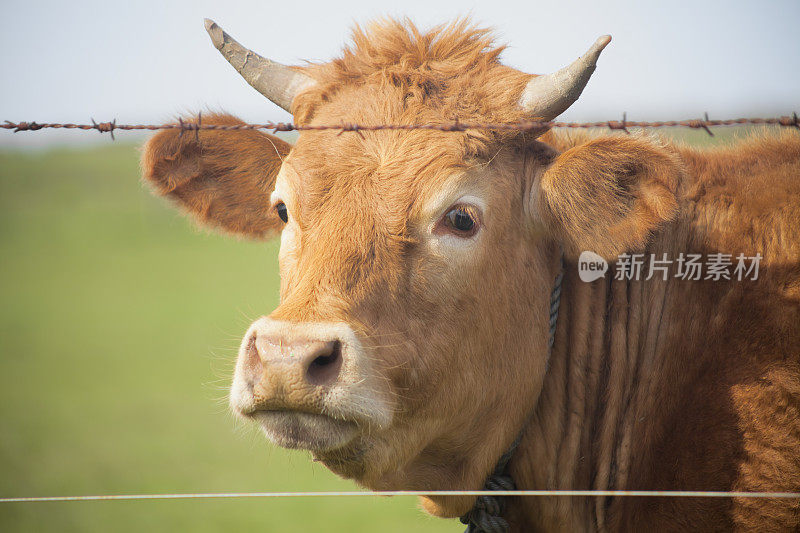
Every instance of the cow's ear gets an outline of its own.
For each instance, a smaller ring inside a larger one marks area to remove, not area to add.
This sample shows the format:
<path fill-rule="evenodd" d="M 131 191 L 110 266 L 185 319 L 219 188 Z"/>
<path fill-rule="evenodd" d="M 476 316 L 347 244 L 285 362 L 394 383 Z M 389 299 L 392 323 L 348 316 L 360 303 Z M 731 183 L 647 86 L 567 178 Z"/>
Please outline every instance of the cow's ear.
<path fill-rule="evenodd" d="M 142 171 L 145 179 L 157 193 L 173 200 L 201 224 L 239 235 L 255 238 L 268 238 L 281 229 L 282 223 L 276 212 L 270 208 L 269 197 L 283 159 L 289 152 L 291 145 L 273 136 L 254 130 L 200 130 L 196 136 L 194 131 L 164 130 L 153 136 L 144 146 L 142 157 Z M 234 125 L 244 123 L 231 115 L 218 114 L 202 117 L 202 124 Z M 183 122 L 196 123 L 191 119 Z"/>
<path fill-rule="evenodd" d="M 541 174 L 533 193 L 533 207 L 551 233 L 562 242 L 567 256 L 575 257 L 585 250 L 592 251 L 610 260 L 624 252 L 639 250 L 645 246 L 653 232 L 676 216 L 678 209 L 676 190 L 683 171 L 679 158 L 675 152 L 648 138 L 635 136 L 600 137 L 568 149 L 556 157 L 550 166 Z"/>

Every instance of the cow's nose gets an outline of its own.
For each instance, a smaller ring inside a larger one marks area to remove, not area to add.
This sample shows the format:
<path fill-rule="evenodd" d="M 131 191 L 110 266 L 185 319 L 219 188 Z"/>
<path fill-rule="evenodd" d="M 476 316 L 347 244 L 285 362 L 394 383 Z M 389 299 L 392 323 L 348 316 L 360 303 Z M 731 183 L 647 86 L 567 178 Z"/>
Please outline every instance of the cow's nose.
<path fill-rule="evenodd" d="M 364 352 L 353 328 L 343 322 L 292 322 L 263 317 L 253 323 L 244 336 L 237 360 L 230 396 L 231 408 L 240 415 L 257 417 L 261 420 L 283 421 L 290 426 L 280 426 L 295 437 L 327 417 L 339 421 L 360 420 L 377 427 L 384 427 L 391 420 L 392 412 L 381 388 L 383 381 L 377 378 L 371 361 Z"/>
<path fill-rule="evenodd" d="M 252 342 L 262 370 L 265 375 L 281 374 L 283 378 L 291 382 L 302 382 L 296 385 L 329 386 L 336 383 L 342 366 L 342 344 L 340 340 L 316 340 L 305 338 L 285 338 L 280 334 L 261 334 L 254 332 Z"/>
<path fill-rule="evenodd" d="M 348 367 L 348 357 L 353 358 L 353 339 L 346 335 L 353 330 L 345 326 L 320 323 L 290 323 L 263 318 L 253 324 L 247 334 L 237 367 L 237 375 L 243 379 L 245 388 L 251 390 L 256 403 L 265 408 L 309 408 L 324 401 L 323 397 L 339 385 L 347 368 L 353 369 L 353 360 Z"/>

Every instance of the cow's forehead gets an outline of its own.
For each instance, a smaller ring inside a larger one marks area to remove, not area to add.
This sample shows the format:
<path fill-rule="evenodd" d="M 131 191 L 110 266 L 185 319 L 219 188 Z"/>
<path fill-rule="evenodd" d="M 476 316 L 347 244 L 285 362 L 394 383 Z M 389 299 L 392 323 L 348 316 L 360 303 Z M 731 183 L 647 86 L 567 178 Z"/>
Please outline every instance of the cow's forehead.
<path fill-rule="evenodd" d="M 485 131 L 451 132 L 423 129 L 349 132 L 330 130 L 302 132 L 286 161 L 282 181 L 288 181 L 297 200 L 296 215 L 302 225 L 325 224 L 325 218 L 347 216 L 342 210 L 355 214 L 354 224 L 369 224 L 395 234 L 404 233 L 410 220 L 420 213 L 434 215 L 435 208 L 430 203 L 445 202 L 459 183 L 474 182 L 475 169 L 484 169 L 488 161 L 495 159 L 501 147 L 512 147 L 507 137 L 495 136 Z M 313 113 L 307 114 L 307 124 L 357 123 L 366 125 L 444 123 L 452 121 L 453 108 L 431 96 L 421 99 L 406 86 L 377 81 L 341 87 L 313 104 Z M 481 190 L 463 191 L 478 196 Z M 485 175 L 486 179 L 497 180 L 502 178 Z"/>
<path fill-rule="evenodd" d="M 399 132 L 382 131 L 364 133 L 363 137 L 353 133 L 338 135 L 332 132 L 302 134 L 286 161 L 282 177 L 292 188 L 303 218 L 318 216 L 341 207 L 357 208 L 365 215 L 369 212 L 379 213 L 385 218 L 406 219 L 421 203 L 459 179 L 472 164 L 464 157 L 464 152 L 455 136 L 439 132 Z"/>

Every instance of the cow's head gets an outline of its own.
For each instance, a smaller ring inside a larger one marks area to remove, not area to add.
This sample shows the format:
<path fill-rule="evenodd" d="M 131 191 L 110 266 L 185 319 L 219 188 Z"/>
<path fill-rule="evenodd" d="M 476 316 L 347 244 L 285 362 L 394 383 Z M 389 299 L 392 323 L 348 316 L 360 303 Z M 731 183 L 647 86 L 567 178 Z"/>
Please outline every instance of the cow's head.
<path fill-rule="evenodd" d="M 537 402 L 547 366 L 548 302 L 563 248 L 569 256 L 588 248 L 607 256 L 643 243 L 654 226 L 675 212 L 672 188 L 655 177 L 670 158 L 648 143 L 634 139 L 601 139 L 562 154 L 530 133 L 475 130 L 459 133 L 424 130 L 359 132 L 305 131 L 293 147 L 265 133 L 246 131 L 201 131 L 198 136 L 168 131 L 157 134 L 145 145 L 143 173 L 159 192 L 171 196 L 202 222 L 240 235 L 267 238 L 280 233 L 281 304 L 251 325 L 241 343 L 230 399 L 234 412 L 258 422 L 272 441 L 284 447 L 307 449 L 334 471 L 375 489 L 478 489 L 504 449 L 513 441 Z M 577 99 L 609 37 L 603 37 L 575 63 L 549 76 L 532 76 L 500 64 L 487 32 L 460 23 L 422 34 L 410 23 L 384 22 L 354 34 L 354 45 L 334 62 L 300 68 L 283 67 L 243 48 L 213 23 L 206 24 L 216 46 L 248 82 L 304 124 L 404 124 L 460 121 L 497 122 L 554 118 Z M 425 506 L 438 515 L 458 515 L 470 507 L 470 499 L 430 499 Z M 220 115 L 204 118 L 204 123 L 235 124 L 237 119 Z"/>

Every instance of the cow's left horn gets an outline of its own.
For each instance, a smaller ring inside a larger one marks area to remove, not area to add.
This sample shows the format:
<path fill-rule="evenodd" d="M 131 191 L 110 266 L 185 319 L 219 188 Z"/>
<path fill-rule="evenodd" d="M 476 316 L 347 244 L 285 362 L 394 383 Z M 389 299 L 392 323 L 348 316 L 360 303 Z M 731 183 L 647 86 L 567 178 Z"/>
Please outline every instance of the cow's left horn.
<path fill-rule="evenodd" d="M 533 118 L 539 118 L 543 120 L 552 120 L 566 110 L 577 100 L 595 69 L 597 60 L 601 52 L 611 41 L 611 35 L 604 35 L 597 39 L 590 49 L 582 56 L 569 65 L 551 74 L 535 76 L 529 81 L 520 98 L 519 105 Z"/>
<path fill-rule="evenodd" d="M 301 91 L 314 83 L 313 79 L 282 64 L 270 60 L 242 46 L 219 27 L 216 23 L 209 19 L 205 19 L 205 26 L 214 45 L 228 62 L 232 65 L 253 88 L 286 111 L 291 112 L 291 105 L 294 98 Z"/>

